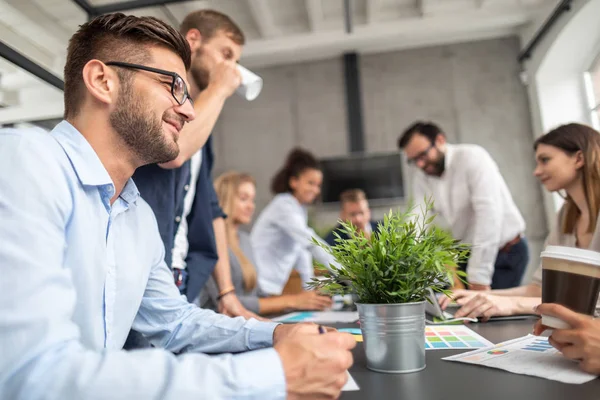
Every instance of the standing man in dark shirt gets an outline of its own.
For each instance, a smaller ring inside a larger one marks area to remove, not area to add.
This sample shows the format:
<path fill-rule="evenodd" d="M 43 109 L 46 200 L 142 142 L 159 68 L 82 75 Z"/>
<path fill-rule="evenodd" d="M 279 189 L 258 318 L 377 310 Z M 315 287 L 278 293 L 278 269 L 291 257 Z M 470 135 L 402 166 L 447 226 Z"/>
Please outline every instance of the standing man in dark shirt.
<path fill-rule="evenodd" d="M 212 273 L 221 293 L 219 311 L 232 316 L 256 317 L 253 313 L 246 310 L 236 297 L 231 280 L 224 221 L 225 216 L 218 204 L 211 177 L 213 158 L 210 134 L 226 100 L 240 84 L 241 78 L 236 66 L 245 42 L 244 35 L 240 29 L 228 16 L 212 10 L 201 10 L 189 14 L 184 20 L 180 29 L 190 45 L 192 53 L 192 65 L 188 75 L 191 95 L 194 100 L 196 119 L 185 126 L 178 140 L 180 151 L 178 158 L 168 163 L 151 165 L 138 169 L 133 177 L 143 197 L 154 210 L 166 251 L 166 262 L 174 270 L 174 278 L 182 293 L 191 301 L 195 299 Z"/>

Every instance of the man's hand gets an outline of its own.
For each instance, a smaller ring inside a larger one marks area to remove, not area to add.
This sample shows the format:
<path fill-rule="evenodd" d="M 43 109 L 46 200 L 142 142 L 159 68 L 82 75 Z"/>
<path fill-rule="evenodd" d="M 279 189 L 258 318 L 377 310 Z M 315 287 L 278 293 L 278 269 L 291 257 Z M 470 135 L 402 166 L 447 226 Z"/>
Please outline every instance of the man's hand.
<path fill-rule="evenodd" d="M 229 61 L 224 61 L 219 64 L 211 71 L 209 81 L 209 88 L 217 90 L 226 98 L 230 97 L 239 86 L 241 83 L 241 77 L 236 65 L 236 63 Z"/>
<path fill-rule="evenodd" d="M 290 336 L 298 335 L 302 335 L 306 334 L 311 335 L 318 331 L 318 325 L 310 322 L 305 323 L 283 324 L 278 325 L 275 329 L 273 333 L 273 344 L 274 346 L 282 340 Z M 323 326 L 327 332 L 336 332 L 337 330 L 332 327 Z"/>
<path fill-rule="evenodd" d="M 276 328 L 274 336 L 279 337 L 274 346 L 281 359 L 285 375 L 288 399 L 337 399 L 348 378 L 347 369 L 353 364 L 353 358 L 350 350 L 356 346 L 356 341 L 350 334 L 337 332 L 329 332 L 325 334 L 318 334 L 318 325 L 310 324 L 298 324 L 294 325 L 281 325 Z M 284 328 L 278 336 L 277 330 Z"/>
<path fill-rule="evenodd" d="M 474 283 L 470 283 L 469 286 L 469 290 L 480 291 L 489 291 L 491 290 L 491 286 Z"/>
<path fill-rule="evenodd" d="M 556 317 L 568 323 L 572 328 L 570 329 L 554 329 L 549 339 L 549 343 L 558 350 L 566 357 L 572 360 L 578 361 L 581 369 L 589 373 L 600 375 L 600 320 L 595 320 L 590 316 L 576 313 L 563 306 L 556 304 L 541 304 L 536 309 L 536 313 Z M 534 334 L 539 335 L 547 329 L 552 329 L 543 325 L 540 319 L 534 327 Z"/>
<path fill-rule="evenodd" d="M 269 321 L 266 319 L 261 317 L 245 308 L 234 293 L 230 293 L 224 296 L 219 300 L 218 309 L 219 313 L 220 313 L 233 317 L 241 316 L 247 319 L 252 318 L 262 321 Z"/>

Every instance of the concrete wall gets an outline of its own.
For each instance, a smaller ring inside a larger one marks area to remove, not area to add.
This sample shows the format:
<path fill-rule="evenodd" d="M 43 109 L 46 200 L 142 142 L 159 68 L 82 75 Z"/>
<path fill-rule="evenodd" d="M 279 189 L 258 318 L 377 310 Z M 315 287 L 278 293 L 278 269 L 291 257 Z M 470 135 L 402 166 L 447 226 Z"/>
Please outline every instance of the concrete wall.
<path fill-rule="evenodd" d="M 519 51 L 519 40 L 514 37 L 362 56 L 361 65 L 366 148 L 368 152 L 395 151 L 398 134 L 415 119 L 429 119 L 437 122 L 445 129 L 451 142 L 480 144 L 486 148 L 498 163 L 517 204 L 526 219 L 532 250 L 532 265 L 537 265 L 540 248 L 547 231 L 540 186 L 532 176 L 533 162 L 531 123 L 526 92 L 519 78 L 520 69 L 516 59 Z M 294 145 L 305 146 L 321 157 L 343 155 L 347 150 L 343 73 L 341 59 L 256 70 L 265 80 L 264 92 L 252 104 L 235 97 L 229 100 L 215 130 L 216 173 L 232 168 L 250 172 L 256 177 L 258 185 L 258 208 L 262 208 L 271 197 L 268 191 L 269 180 L 283 160 L 287 151 Z M 318 206 L 315 217 L 319 223 L 327 225 L 335 221 L 337 210 Z M 377 217 L 400 203 L 379 207 L 374 210 Z"/>

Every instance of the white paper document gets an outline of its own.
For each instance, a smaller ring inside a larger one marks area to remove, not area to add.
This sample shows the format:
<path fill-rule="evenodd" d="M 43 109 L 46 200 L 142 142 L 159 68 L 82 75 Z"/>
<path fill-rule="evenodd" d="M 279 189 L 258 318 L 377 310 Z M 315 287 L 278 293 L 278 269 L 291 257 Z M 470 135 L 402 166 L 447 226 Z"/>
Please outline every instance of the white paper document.
<path fill-rule="evenodd" d="M 579 367 L 577 363 L 564 357 L 561 353 L 550 345 L 547 338 L 540 336 L 528 335 L 523 337 L 504 342 L 493 346 L 444 358 L 444 360 L 467 363 L 505 370 L 513 373 L 534 376 L 571 384 L 581 384 L 597 378 L 597 376 L 583 372 Z"/>
<path fill-rule="evenodd" d="M 359 389 L 358 385 L 357 384 L 349 372 L 347 372 L 348 376 L 348 380 L 342 389 L 342 391 L 358 391 Z"/>
<path fill-rule="evenodd" d="M 310 311 L 306 312 L 295 312 L 271 319 L 273 320 L 271 321 L 289 323 L 306 322 L 323 323 L 351 323 L 356 321 L 359 319 L 357 311 L 329 311 L 315 312 Z"/>

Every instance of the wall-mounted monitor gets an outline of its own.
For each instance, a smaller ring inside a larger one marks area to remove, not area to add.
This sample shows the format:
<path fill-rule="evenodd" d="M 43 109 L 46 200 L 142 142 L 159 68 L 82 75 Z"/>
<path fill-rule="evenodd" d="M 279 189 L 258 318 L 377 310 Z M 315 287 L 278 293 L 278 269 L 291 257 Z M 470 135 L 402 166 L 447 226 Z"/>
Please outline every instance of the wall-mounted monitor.
<path fill-rule="evenodd" d="M 403 199 L 405 195 L 405 188 L 402 167 L 402 159 L 398 152 L 392 153 L 356 154 L 342 157 L 329 158 L 320 160 L 323 172 L 323 183 L 321 196 L 323 203 L 338 202 L 340 194 L 347 189 L 358 188 L 364 190 L 369 201 L 392 201 Z"/>

